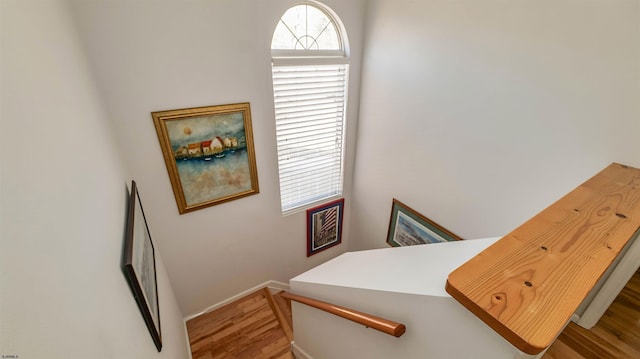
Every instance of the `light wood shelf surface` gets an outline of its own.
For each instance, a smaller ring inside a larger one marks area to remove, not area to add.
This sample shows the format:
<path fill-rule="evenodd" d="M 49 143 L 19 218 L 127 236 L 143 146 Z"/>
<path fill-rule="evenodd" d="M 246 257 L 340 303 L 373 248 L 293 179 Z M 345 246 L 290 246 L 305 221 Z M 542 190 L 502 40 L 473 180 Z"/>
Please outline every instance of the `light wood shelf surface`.
<path fill-rule="evenodd" d="M 640 170 L 615 163 L 609 166 L 451 273 L 448 278 L 446 288 L 448 293 L 516 347 L 527 354 L 536 354 L 549 347 L 582 302 L 623 249 L 640 229 Z"/>

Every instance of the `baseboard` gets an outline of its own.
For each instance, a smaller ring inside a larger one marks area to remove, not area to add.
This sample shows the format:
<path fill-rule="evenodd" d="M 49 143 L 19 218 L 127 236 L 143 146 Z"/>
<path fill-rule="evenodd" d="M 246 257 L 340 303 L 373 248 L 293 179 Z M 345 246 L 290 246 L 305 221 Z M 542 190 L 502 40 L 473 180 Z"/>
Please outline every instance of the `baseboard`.
<path fill-rule="evenodd" d="M 294 355 L 296 359 L 314 359 L 311 355 L 307 353 L 299 347 L 297 345 L 294 340 L 292 343 L 291 341 L 291 350 Z"/>
<path fill-rule="evenodd" d="M 283 290 L 289 290 L 290 286 L 285 283 L 271 280 L 251 288 L 244 291 L 224 300 L 206 308 L 205 310 L 184 317 L 184 321 L 186 322 L 194 318 L 206 313 L 210 312 L 235 301 L 245 296 L 267 287 L 273 293 Z"/>
<path fill-rule="evenodd" d="M 271 281 L 267 282 L 269 283 L 267 286 L 273 294 L 274 294 L 280 291 L 290 291 L 290 285 L 286 283 L 276 281 Z"/>

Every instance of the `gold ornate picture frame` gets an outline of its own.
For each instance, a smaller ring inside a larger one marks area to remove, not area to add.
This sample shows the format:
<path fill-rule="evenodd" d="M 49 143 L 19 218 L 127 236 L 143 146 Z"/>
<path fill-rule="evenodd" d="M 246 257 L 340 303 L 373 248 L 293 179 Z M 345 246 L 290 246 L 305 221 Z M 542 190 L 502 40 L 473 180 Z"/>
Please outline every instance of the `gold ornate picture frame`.
<path fill-rule="evenodd" d="M 176 201 L 180 214 L 215 205 L 243 197 L 259 193 L 259 189 L 254 147 L 249 103 L 234 104 L 152 112 L 153 119 Z"/>

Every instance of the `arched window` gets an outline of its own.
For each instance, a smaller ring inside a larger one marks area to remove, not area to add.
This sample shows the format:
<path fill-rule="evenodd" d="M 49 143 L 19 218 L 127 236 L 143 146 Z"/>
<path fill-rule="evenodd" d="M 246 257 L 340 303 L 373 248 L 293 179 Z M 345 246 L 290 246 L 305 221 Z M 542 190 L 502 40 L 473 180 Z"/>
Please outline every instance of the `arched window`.
<path fill-rule="evenodd" d="M 347 100 L 348 66 L 347 43 L 344 28 L 335 14 L 328 8 L 316 2 L 307 1 L 288 9 L 277 24 L 272 40 L 272 66 L 281 202 L 282 209 L 284 213 L 341 195 L 343 191 L 343 175 L 345 108 Z"/>

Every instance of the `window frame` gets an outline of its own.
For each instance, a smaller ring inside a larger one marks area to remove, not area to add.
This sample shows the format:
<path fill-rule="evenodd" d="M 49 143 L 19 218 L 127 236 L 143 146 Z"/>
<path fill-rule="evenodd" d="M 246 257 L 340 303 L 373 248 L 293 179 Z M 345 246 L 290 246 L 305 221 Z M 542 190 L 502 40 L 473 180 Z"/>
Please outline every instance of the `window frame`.
<path fill-rule="evenodd" d="M 281 176 L 281 168 L 283 164 L 280 159 L 280 149 L 277 145 L 278 177 L 281 211 L 284 216 L 306 210 L 326 201 L 344 197 L 346 146 L 347 113 L 348 103 L 350 58 L 348 48 L 348 40 L 343 23 L 333 11 L 325 5 L 314 1 L 303 1 L 286 9 L 278 20 L 278 24 L 287 11 L 301 5 L 311 6 L 322 12 L 333 24 L 339 44 L 340 50 L 286 49 L 271 49 L 272 75 L 272 87 L 274 91 L 274 109 L 277 109 L 273 69 L 277 67 L 296 67 L 332 65 L 344 66 L 345 73 L 342 92 L 341 124 L 339 128 L 340 136 L 340 166 L 339 171 L 340 175 L 338 193 L 318 199 L 308 198 L 301 204 L 285 208 Z M 281 140 L 276 133 L 276 142 Z M 276 130 L 278 119 L 276 113 Z"/>

